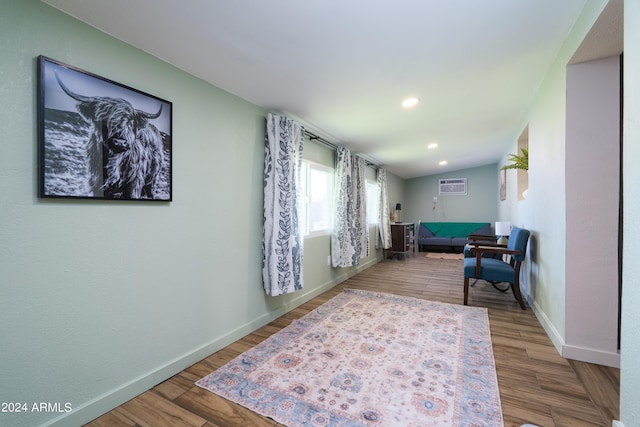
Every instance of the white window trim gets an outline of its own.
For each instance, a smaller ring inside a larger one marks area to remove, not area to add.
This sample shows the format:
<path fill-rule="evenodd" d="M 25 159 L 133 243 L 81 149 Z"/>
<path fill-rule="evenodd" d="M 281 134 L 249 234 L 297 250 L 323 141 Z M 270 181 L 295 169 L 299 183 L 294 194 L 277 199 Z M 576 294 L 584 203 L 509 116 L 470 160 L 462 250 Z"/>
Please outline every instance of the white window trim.
<path fill-rule="evenodd" d="M 329 221 L 330 223 L 328 229 L 307 232 L 307 230 L 303 230 L 303 238 L 305 239 L 331 235 L 333 223 L 333 186 L 335 177 L 334 176 L 335 169 L 332 167 L 306 159 L 302 159 L 302 162 L 306 164 L 307 168 L 310 167 L 329 173 L 331 180 L 330 185 L 331 193 L 329 199 L 329 208 L 330 212 Z M 307 192 L 305 188 L 304 212 L 307 216 L 305 219 L 305 224 L 308 217 L 307 210 L 309 207 L 309 200 Z M 310 225 L 306 224 L 308 229 Z M 310 185 L 308 181 L 306 185 Z"/>
<path fill-rule="evenodd" d="M 379 204 L 380 196 L 379 194 L 380 190 L 378 181 L 377 180 L 368 178 L 369 179 L 365 179 L 365 185 L 370 184 L 376 185 L 378 188 L 378 192 L 376 200 L 372 201 L 375 202 L 378 206 Z M 367 217 L 368 219 L 373 218 L 375 222 L 369 222 L 369 220 L 367 225 L 370 227 L 375 226 L 377 226 L 379 222 L 379 214 L 374 216 L 369 214 L 368 210 L 367 212 Z M 367 207 L 369 206 L 368 205 L 371 201 L 367 199 Z"/>

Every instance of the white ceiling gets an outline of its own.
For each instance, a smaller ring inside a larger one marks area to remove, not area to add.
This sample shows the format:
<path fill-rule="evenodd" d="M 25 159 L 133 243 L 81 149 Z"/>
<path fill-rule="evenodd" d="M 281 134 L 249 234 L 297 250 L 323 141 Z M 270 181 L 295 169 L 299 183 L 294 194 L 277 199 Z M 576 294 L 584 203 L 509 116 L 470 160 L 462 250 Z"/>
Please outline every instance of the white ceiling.
<path fill-rule="evenodd" d="M 585 0 L 305 0 L 239 0 L 42 0 L 51 5 L 216 86 L 271 111 L 284 112 L 300 120 L 311 131 L 328 140 L 347 146 L 404 179 L 495 163 L 514 142 L 523 129 L 525 113 L 544 76 L 583 7 Z M 418 96 L 422 102 L 412 110 L 404 110 L 399 103 L 407 96 Z M 438 142 L 438 149 L 427 150 L 427 143 Z M 448 160 L 448 166 L 438 166 L 440 160 Z"/>

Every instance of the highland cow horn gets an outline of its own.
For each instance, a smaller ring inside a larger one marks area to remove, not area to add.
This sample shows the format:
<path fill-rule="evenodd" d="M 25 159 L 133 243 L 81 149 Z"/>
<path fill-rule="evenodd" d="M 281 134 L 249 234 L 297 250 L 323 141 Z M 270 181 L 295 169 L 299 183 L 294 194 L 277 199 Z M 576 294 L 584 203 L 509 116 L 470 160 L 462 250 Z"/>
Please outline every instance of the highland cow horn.
<path fill-rule="evenodd" d="M 80 102 L 88 102 L 92 100 L 92 98 L 77 94 L 68 89 L 61 80 L 57 72 L 54 72 L 56 79 L 63 90 L 64 92 L 72 98 Z"/>
<path fill-rule="evenodd" d="M 160 108 L 156 114 L 153 114 L 145 112 L 141 110 L 137 110 L 138 114 L 148 119 L 155 119 L 159 117 L 161 115 L 163 106 L 160 103 Z"/>

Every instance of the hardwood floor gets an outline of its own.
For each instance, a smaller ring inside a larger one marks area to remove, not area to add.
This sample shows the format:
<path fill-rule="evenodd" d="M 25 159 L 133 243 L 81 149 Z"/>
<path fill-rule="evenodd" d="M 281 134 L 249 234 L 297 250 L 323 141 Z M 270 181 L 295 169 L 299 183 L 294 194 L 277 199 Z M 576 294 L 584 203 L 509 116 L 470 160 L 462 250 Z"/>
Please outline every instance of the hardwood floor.
<path fill-rule="evenodd" d="M 494 354 L 505 426 L 509 427 L 529 423 L 543 427 L 560 426 L 611 426 L 614 419 L 619 419 L 619 370 L 612 368 L 564 359 L 559 355 L 531 310 L 522 311 L 511 293 L 500 293 L 485 282 L 479 282 L 470 289 L 469 305 L 488 307 Z M 416 257 L 402 261 L 392 260 L 377 264 L 192 366 L 180 373 L 88 424 L 89 427 L 186 426 L 212 427 L 217 426 L 279 426 L 279 424 L 193 385 L 195 381 L 203 377 L 323 303 L 347 288 L 370 290 L 450 303 L 461 304 L 463 296 L 462 260 L 426 258 L 423 252 Z"/>

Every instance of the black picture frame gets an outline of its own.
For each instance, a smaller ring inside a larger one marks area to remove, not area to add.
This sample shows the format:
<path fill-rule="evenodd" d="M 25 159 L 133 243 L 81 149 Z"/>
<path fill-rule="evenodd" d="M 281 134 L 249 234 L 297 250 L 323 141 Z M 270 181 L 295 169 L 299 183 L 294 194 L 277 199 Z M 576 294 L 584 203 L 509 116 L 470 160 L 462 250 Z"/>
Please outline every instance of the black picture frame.
<path fill-rule="evenodd" d="M 38 82 L 39 198 L 67 198 L 115 200 L 172 201 L 172 103 L 168 101 L 97 75 L 41 55 L 38 59 Z"/>

